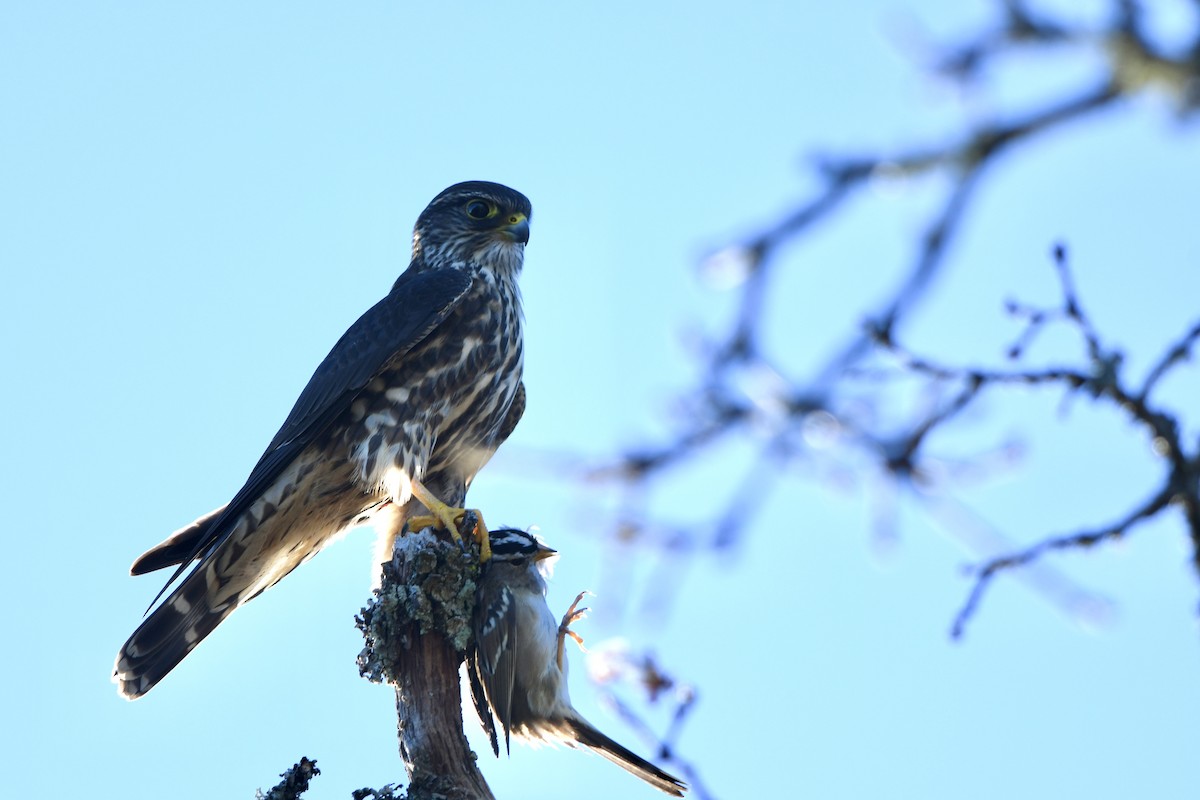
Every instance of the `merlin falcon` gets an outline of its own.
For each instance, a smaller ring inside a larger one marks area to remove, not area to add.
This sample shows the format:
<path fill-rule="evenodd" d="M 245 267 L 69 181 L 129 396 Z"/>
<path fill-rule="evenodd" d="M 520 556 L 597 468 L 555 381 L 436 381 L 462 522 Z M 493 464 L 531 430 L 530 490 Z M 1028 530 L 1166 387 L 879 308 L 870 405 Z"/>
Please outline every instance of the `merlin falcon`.
<path fill-rule="evenodd" d="M 201 517 L 140 557 L 130 570 L 134 576 L 177 565 L 160 598 L 192 563 L 196 565 L 129 638 L 116 659 L 114 678 L 122 695 L 133 700 L 149 691 L 236 608 L 268 589 L 348 528 L 370 522 L 376 526 L 389 558 L 393 540 L 418 511 L 432 516 L 421 523 L 448 530 L 457 540 L 467 491 L 474 477 L 516 426 L 524 410 L 522 315 L 517 280 L 528 240 L 531 206 L 525 195 L 489 181 L 454 184 L 434 198 L 415 223 L 411 262 L 388 294 L 354 323 L 323 360 L 243 486 L 229 503 Z M 482 556 L 488 556 L 486 527 L 475 512 Z"/>

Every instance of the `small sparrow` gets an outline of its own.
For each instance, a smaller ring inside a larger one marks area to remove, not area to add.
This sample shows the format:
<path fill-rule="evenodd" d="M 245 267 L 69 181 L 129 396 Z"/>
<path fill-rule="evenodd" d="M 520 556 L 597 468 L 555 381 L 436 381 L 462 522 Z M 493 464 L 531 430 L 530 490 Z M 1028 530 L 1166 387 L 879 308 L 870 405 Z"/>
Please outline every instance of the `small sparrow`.
<path fill-rule="evenodd" d="M 469 658 L 469 674 L 475 706 L 497 756 L 499 751 L 494 719 L 502 726 L 508 751 L 511 734 L 533 742 L 561 743 L 597 753 L 669 795 L 682 798 L 687 785 L 598 731 L 575 710 L 569 698 L 564 641 L 567 634 L 580 641 L 568 626 L 587 610 L 575 610 L 582 593 L 559 623 L 546 603 L 546 584 L 538 563 L 556 553 L 527 532 L 511 529 L 490 531 L 492 559 L 484 564 L 477 590 L 473 627 L 476 645 Z"/>

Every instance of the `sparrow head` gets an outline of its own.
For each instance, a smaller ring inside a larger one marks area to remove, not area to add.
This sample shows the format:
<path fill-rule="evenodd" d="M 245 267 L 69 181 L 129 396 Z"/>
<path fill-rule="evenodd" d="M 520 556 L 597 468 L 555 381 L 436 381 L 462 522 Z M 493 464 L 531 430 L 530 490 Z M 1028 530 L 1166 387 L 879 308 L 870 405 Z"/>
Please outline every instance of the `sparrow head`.
<path fill-rule="evenodd" d="M 492 558 L 489 564 L 504 565 L 520 569 L 529 567 L 557 555 L 557 551 L 541 542 L 531 533 L 516 529 L 498 529 L 489 532 L 489 539 L 492 551 Z"/>

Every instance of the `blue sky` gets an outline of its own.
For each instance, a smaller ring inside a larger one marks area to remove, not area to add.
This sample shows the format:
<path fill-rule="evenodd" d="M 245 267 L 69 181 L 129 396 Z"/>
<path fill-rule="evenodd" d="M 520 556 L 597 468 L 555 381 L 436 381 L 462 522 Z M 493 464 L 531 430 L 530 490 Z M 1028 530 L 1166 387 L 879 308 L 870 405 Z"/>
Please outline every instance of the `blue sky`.
<path fill-rule="evenodd" d="M 562 554 L 549 601 L 561 610 L 581 588 L 599 589 L 596 617 L 579 628 L 592 644 L 622 634 L 699 688 L 702 698 L 679 745 L 717 797 L 1183 796 L 1194 791 L 1194 730 L 1200 710 L 1197 584 L 1180 524 L 1167 515 L 1113 548 L 1055 559 L 1052 572 L 1113 609 L 1098 630 L 1014 580 L 998 581 L 964 643 L 947 640 L 948 622 L 966 592 L 962 539 L 910 502 L 899 505 L 899 543 L 881 552 L 870 523 L 877 483 L 866 466 L 839 482 L 791 475 L 763 515 L 788 524 L 755 533 L 732 559 L 699 556 L 683 564 L 670 613 L 639 614 L 647 582 L 632 580 L 628 598 L 606 598 L 601 567 L 613 558 L 593 520 L 614 498 L 541 466 L 543 453 L 605 454 L 655 435 L 694 368 L 683 345 L 687 331 L 719 330 L 732 299 L 695 279 L 703 254 L 771 220 L 814 190 L 803 159 L 811 153 L 901 148 L 1094 77 L 1096 62 L 1030 57 L 966 97 L 920 71 L 920 36 L 953 34 L 989 18 L 993 4 L 887 0 L 836 11 L 800 3 L 720 4 L 301 4 L 4 4 L 0 16 L 0 258 L 0 333 L 7 344 L 7 389 L 1 396 L 8 565 L 3 583 L 5 794 L 85 787 L 96 797 L 247 797 L 304 755 L 324 771 L 308 797 L 332 798 L 402 779 L 390 690 L 361 681 L 353 663 L 362 641 L 351 620 L 367 596 L 372 534 L 354 533 L 235 615 L 145 700 L 126 704 L 108 681 L 113 657 L 160 583 L 126 576 L 134 556 L 236 491 L 321 357 L 406 265 L 412 221 L 432 196 L 459 179 L 501 180 L 530 196 L 535 211 L 524 276 L 529 411 L 515 435 L 474 485 L 471 499 L 493 523 L 535 525 Z M 1149 94 L 1007 157 L 989 177 L 943 277 L 907 334 L 913 345 L 953 359 L 998 359 L 1017 328 L 1001 311 L 1004 298 L 1056 302 L 1050 243 L 1068 241 L 1080 290 L 1094 317 L 1141 369 L 1198 316 L 1200 153 L 1195 125 L 1179 122 L 1167 101 Z M 1006 440 L 1023 443 L 1017 465 L 948 494 L 1015 543 L 1108 520 L 1148 493 L 1160 470 L 1139 432 L 1104 408 L 1048 392 L 993 396 L 939 444 L 954 455 Z M 924 187 L 878 187 L 789 251 L 767 325 L 779 362 L 796 376 L 822 361 L 901 277 L 935 193 Z M 618 769 L 584 753 L 520 748 L 482 767 L 498 798 L 654 796 Z M 721 469 L 702 465 L 663 486 L 663 513 L 701 518 L 721 484 Z M 573 695 L 583 712 L 617 739 L 636 745 L 636 736 L 599 705 L 576 652 Z M 1200 385 L 1185 369 L 1163 385 L 1163 400 L 1192 412 Z M 1152 22 L 1165 37 L 1189 27 L 1194 5 L 1164 2 Z M 1077 352 L 1069 336 L 1051 335 L 1037 354 L 1050 362 Z M 659 556 L 637 553 L 631 573 L 644 578 Z"/>

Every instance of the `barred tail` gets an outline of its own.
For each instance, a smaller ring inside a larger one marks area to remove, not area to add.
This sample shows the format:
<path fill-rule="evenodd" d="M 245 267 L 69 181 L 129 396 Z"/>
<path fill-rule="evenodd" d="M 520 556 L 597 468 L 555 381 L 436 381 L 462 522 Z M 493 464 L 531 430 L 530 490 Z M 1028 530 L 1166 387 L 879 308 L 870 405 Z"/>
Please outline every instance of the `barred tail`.
<path fill-rule="evenodd" d="M 616 764 L 666 794 L 682 798 L 687 787 L 683 782 L 642 758 L 605 735 L 582 719 L 568 719 L 564 721 L 578 745 L 584 747 Z"/>
<path fill-rule="evenodd" d="M 240 593 L 224 591 L 219 598 L 211 591 L 207 565 L 202 565 L 179 585 L 159 607 L 146 618 L 121 649 L 116 660 L 113 679 L 122 695 L 131 700 L 146 694 L 226 618 L 240 603 Z"/>

